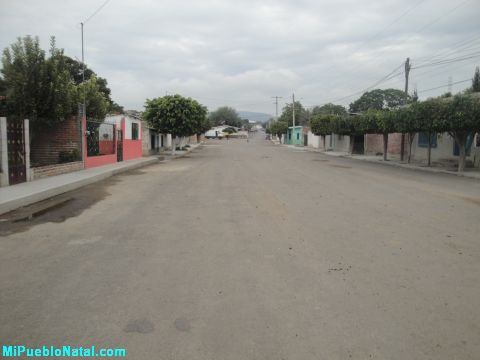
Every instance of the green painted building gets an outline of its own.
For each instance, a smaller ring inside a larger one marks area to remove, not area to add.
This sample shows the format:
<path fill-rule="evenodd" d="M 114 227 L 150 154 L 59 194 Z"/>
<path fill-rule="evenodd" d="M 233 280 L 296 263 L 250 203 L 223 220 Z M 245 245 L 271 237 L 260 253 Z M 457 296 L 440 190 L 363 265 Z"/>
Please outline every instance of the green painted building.
<path fill-rule="evenodd" d="M 303 145 L 303 126 L 297 126 L 293 127 L 293 126 L 288 128 L 287 135 L 287 144 L 292 145 Z"/>

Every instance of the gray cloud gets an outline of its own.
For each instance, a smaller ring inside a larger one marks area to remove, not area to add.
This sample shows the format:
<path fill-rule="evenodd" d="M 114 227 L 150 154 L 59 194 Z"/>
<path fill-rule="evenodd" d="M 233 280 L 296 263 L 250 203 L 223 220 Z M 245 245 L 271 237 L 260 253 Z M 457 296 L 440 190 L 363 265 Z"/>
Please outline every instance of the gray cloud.
<path fill-rule="evenodd" d="M 315 105 L 340 98 L 368 87 L 398 66 L 409 56 L 414 65 L 423 63 L 436 54 L 441 58 L 450 58 L 480 51 L 480 37 L 478 23 L 480 4 L 477 0 L 463 1 L 426 0 L 340 1 L 194 1 L 112 0 L 85 25 L 86 61 L 99 75 L 107 78 L 115 100 L 128 108 L 141 109 L 146 99 L 170 93 L 178 93 L 194 97 L 212 109 L 225 104 L 239 109 L 274 113 L 271 95 L 281 95 L 286 100 L 293 90 L 305 105 Z M 15 1 L 0 0 L 0 47 L 5 48 L 19 36 L 30 34 L 39 36 L 44 48 L 48 47 L 48 36 L 56 35 L 58 47 L 64 47 L 67 55 L 81 58 L 79 22 L 87 18 L 102 4 L 103 0 L 69 1 Z M 411 84 L 420 90 L 446 84 L 450 76 L 453 82 L 471 77 L 475 67 L 480 61 L 480 54 L 477 58 L 444 66 L 412 70 Z M 379 86 L 403 88 L 403 74 Z M 424 97 L 446 92 L 446 88 L 419 94 Z M 454 91 L 462 90 L 469 83 L 452 86 Z M 345 104 L 355 100 L 354 96 L 339 102 Z M 474 39 L 461 48 L 462 41 Z M 411 9 L 409 13 L 396 21 L 400 15 Z"/>

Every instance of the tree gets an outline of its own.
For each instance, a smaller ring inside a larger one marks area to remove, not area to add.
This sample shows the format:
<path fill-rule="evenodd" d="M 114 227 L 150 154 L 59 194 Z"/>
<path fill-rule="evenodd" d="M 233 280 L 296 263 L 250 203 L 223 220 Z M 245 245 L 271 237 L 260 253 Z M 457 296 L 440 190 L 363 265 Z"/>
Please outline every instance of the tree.
<path fill-rule="evenodd" d="M 349 105 L 350 112 L 363 112 L 371 109 L 378 110 L 394 109 L 409 102 L 409 98 L 403 91 L 396 89 L 377 89 L 365 92 L 361 97 Z"/>
<path fill-rule="evenodd" d="M 172 154 L 175 154 L 175 139 L 178 137 L 183 137 L 197 134 L 203 130 L 202 125 L 206 124 L 204 123 L 207 112 L 207 108 L 190 98 L 186 98 L 178 94 L 155 98 L 151 100 L 147 99 L 145 107 L 144 118 L 153 128 L 162 133 L 168 133 L 172 135 Z"/>
<path fill-rule="evenodd" d="M 225 106 L 226 107 L 221 107 L 214 111 L 210 113 L 208 117 L 210 122 L 213 126 L 223 125 L 227 125 L 237 127 L 242 127 L 242 120 L 239 116 L 235 109 Z"/>
<path fill-rule="evenodd" d="M 308 124 L 309 119 L 309 115 L 302 105 L 299 101 L 295 101 L 295 125 L 297 126 L 304 125 Z M 287 122 L 288 126 L 293 126 L 293 113 L 292 104 L 287 104 L 283 109 L 281 115 L 278 120 L 283 122 Z"/>
<path fill-rule="evenodd" d="M 477 66 L 475 70 L 474 76 L 472 80 L 472 84 L 471 91 L 474 92 L 480 92 L 480 68 Z"/>
<path fill-rule="evenodd" d="M 442 102 L 438 110 L 438 118 L 437 122 L 442 128 L 446 129 L 452 138 L 454 138 L 459 148 L 459 156 L 458 171 L 460 172 L 464 171 L 466 162 L 466 148 L 468 136 L 480 131 L 480 99 L 477 97 L 466 95 L 457 95 Z"/>
<path fill-rule="evenodd" d="M 387 160 L 388 146 L 388 138 L 389 134 L 395 131 L 396 127 L 396 111 L 384 110 L 385 111 L 380 111 L 376 114 L 377 128 L 377 132 L 383 135 L 383 158 L 385 162 Z"/>
<path fill-rule="evenodd" d="M 333 133 L 334 129 L 335 122 L 337 121 L 338 116 L 334 115 L 324 114 L 320 113 L 313 116 L 310 121 L 310 125 L 312 133 L 318 136 L 322 136 L 324 150 L 326 150 L 326 136 Z"/>
<path fill-rule="evenodd" d="M 54 124 L 57 121 L 62 120 L 76 111 L 77 100 L 76 95 L 77 90 L 71 78 L 64 60 L 63 49 L 56 48 L 55 39 L 53 36 L 51 40 L 50 57 L 45 61 L 42 89 L 42 100 L 39 105 L 40 109 L 40 113 L 49 114 L 44 117 L 44 123 Z"/>
<path fill-rule="evenodd" d="M 86 116 L 90 118 L 103 119 L 108 111 L 122 109 L 110 99 L 110 90 L 105 79 L 97 78 L 94 72 L 88 69 L 86 71 L 86 81 L 82 84 L 81 77 L 81 64 L 65 55 L 63 50 L 56 47 L 55 38 L 51 37 L 51 44 L 48 59 L 45 53 L 40 47 L 39 40 L 30 36 L 25 36 L 4 50 L 2 61 L 2 78 L 4 98 L 2 107 L 6 113 L 17 115 L 22 118 L 30 118 L 32 130 L 46 126 L 52 126 L 57 123 L 76 113 L 78 103 L 83 103 L 84 91 L 86 98 L 87 112 Z"/>
<path fill-rule="evenodd" d="M 30 118 L 33 131 L 39 127 L 52 125 L 63 120 L 76 111 L 75 99 L 76 89 L 62 58 L 63 50 L 56 49 L 54 37 L 51 41 L 50 57 L 46 60 L 45 53 L 40 47 L 38 37 L 25 36 L 4 50 L 2 60 L 2 73 L 4 86 L 6 112 L 24 118 Z"/>
<path fill-rule="evenodd" d="M 109 108 L 109 104 L 104 94 L 101 90 L 101 87 L 98 83 L 95 74 L 89 79 L 77 86 L 77 93 L 76 97 L 78 103 L 83 103 L 84 94 L 85 94 L 86 114 L 86 118 L 93 119 L 103 120 L 108 112 Z"/>
<path fill-rule="evenodd" d="M 404 134 L 408 134 L 407 141 L 408 139 L 408 150 L 407 163 L 411 162 L 412 147 L 415 136 L 417 132 L 421 130 L 419 127 L 419 121 L 416 116 L 417 112 L 416 109 L 419 103 L 418 102 L 414 102 L 409 106 L 401 108 L 396 111 L 396 131 Z"/>
<path fill-rule="evenodd" d="M 436 136 L 438 132 L 445 131 L 444 123 L 438 120 L 442 118 L 438 116 L 442 113 L 441 108 L 444 104 L 444 100 L 437 98 L 433 98 L 425 101 L 419 102 L 417 107 L 415 107 L 415 117 L 417 124 L 416 126 L 423 131 L 427 133 L 428 139 L 427 161 L 427 165 L 431 167 L 431 158 L 432 138 Z"/>
<path fill-rule="evenodd" d="M 22 118 L 29 117 L 38 114 L 38 101 L 39 95 L 42 91 L 41 86 L 41 76 L 42 78 L 45 62 L 45 53 L 40 47 L 38 37 L 34 38 L 27 36 L 23 38 L 18 38 L 16 43 L 12 44 L 9 48 L 4 49 L 2 60 L 2 75 L 4 81 L 7 111 L 12 114 L 16 114 Z"/>
<path fill-rule="evenodd" d="M 348 114 L 347 113 L 347 111 L 344 106 L 340 105 L 336 105 L 331 103 L 328 103 L 321 106 L 315 106 L 311 111 L 311 113 L 312 117 L 319 114 L 344 115 Z"/>
<path fill-rule="evenodd" d="M 270 128 L 272 134 L 278 136 L 278 137 L 281 142 L 281 139 L 282 135 L 286 134 L 288 130 L 288 123 L 284 121 L 280 121 L 280 120 L 273 123 Z"/>
<path fill-rule="evenodd" d="M 108 83 L 106 79 L 98 76 L 93 70 L 85 66 L 85 79 L 86 81 L 95 76 L 98 88 L 108 102 L 109 103 L 108 107 L 107 112 L 112 113 L 123 113 L 124 108 L 111 99 L 111 90 L 108 86 Z M 71 76 L 76 85 L 80 85 L 83 80 L 83 67 L 82 63 L 76 60 L 62 54 L 64 58 L 64 61 Z"/>

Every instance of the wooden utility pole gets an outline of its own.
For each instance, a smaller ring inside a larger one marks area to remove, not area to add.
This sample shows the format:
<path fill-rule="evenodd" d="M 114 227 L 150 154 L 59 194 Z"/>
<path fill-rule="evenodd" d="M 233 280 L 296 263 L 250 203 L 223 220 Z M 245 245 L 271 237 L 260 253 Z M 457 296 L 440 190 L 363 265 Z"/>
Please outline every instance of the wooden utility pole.
<path fill-rule="evenodd" d="M 409 74 L 411 67 L 410 60 L 407 56 L 407 58 L 405 62 L 405 100 L 409 99 L 408 98 L 408 92 L 409 78 Z M 401 147 L 400 151 L 401 155 L 400 160 L 404 162 L 405 138 L 405 133 L 401 133 Z"/>

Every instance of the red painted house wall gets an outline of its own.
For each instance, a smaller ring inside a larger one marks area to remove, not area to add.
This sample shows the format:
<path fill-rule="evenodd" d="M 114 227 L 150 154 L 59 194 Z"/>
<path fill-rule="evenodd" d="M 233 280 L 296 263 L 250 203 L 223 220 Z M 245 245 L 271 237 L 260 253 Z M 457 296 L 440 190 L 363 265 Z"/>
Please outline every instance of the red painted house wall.
<path fill-rule="evenodd" d="M 141 137 L 142 135 L 141 122 L 139 125 L 138 138 L 137 140 L 127 139 L 125 138 L 128 137 L 124 135 L 123 144 L 123 160 L 129 160 L 142 157 L 142 141 Z M 126 132 L 126 121 L 123 117 L 121 121 L 121 125 L 122 133 L 125 134 Z M 129 136 L 130 138 L 130 133 Z"/>
<path fill-rule="evenodd" d="M 125 139 L 123 142 L 123 156 L 124 160 L 128 160 L 132 159 L 139 158 L 142 156 L 142 141 L 140 140 L 133 140 Z"/>

